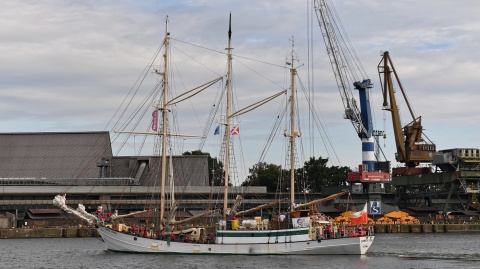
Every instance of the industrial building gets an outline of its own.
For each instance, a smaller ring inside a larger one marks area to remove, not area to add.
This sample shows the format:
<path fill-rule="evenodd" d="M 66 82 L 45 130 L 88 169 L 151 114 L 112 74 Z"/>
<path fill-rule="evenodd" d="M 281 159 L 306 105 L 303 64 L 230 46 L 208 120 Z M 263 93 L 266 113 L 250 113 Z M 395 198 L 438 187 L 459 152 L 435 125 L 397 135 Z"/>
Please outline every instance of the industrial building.
<path fill-rule="evenodd" d="M 129 156 L 113 157 L 109 132 L 53 132 L 49 133 L 0 133 L 0 189 L 2 194 L 0 198 L 0 211 L 4 217 L 21 219 L 32 213 L 31 209 L 55 209 L 51 200 L 58 194 L 67 194 L 67 204 L 75 209 L 78 204 L 83 204 L 89 212 L 94 212 L 100 204 L 104 211 L 118 210 L 120 214 L 144 209 L 147 204 L 158 205 L 160 198 L 151 194 L 158 186 L 152 184 L 150 175 L 160 168 L 160 158 L 149 156 Z M 223 189 L 209 187 L 208 156 L 204 155 L 172 156 L 174 177 L 179 184 L 177 198 L 179 208 L 185 210 L 196 210 L 202 208 L 212 193 L 220 195 Z M 257 198 L 266 195 L 266 187 L 232 187 L 231 192 L 256 196 L 251 202 L 264 203 Z M 9 225 L 11 221 L 3 221 Z"/>
<path fill-rule="evenodd" d="M 0 133 L 0 217 L 2 226 L 10 226 L 14 223 L 11 219 L 37 218 L 48 213 L 51 218 L 67 218 L 50 210 L 56 209 L 51 202 L 55 195 L 66 193 L 69 206 L 76 208 L 78 204 L 84 204 L 88 212 L 94 212 L 100 204 L 105 211 L 117 210 L 121 213 L 143 210 L 147 204 L 159 204 L 159 196 L 152 196 L 152 188 L 160 188 L 153 185 L 149 174 L 160 168 L 158 157 L 146 156 L 113 156 L 108 132 L 82 132 L 58 133 Z M 440 170 L 415 175 L 393 174 L 391 184 L 369 184 L 367 189 L 359 182 L 350 181 L 351 201 L 346 197 L 318 208 L 328 214 L 339 214 L 347 203 L 359 205 L 371 200 L 381 201 L 381 211 L 378 216 L 398 208 L 409 211 L 413 215 L 434 215 L 439 212 L 456 212 L 456 214 L 467 214 L 477 217 L 479 212 L 477 196 L 480 179 L 480 151 L 476 149 L 453 149 L 436 152 L 434 163 Z M 208 155 L 185 155 L 172 157 L 176 180 L 180 182 L 176 196 L 179 210 L 193 212 L 204 208 L 205 203 L 223 197 L 223 188 L 209 186 Z M 233 187 L 229 190 L 233 193 L 241 193 L 244 197 L 244 208 L 250 208 L 275 200 L 274 194 L 268 194 L 265 187 Z M 310 194 L 319 198 L 341 191 L 337 188 L 326 188 L 323 194 Z"/>

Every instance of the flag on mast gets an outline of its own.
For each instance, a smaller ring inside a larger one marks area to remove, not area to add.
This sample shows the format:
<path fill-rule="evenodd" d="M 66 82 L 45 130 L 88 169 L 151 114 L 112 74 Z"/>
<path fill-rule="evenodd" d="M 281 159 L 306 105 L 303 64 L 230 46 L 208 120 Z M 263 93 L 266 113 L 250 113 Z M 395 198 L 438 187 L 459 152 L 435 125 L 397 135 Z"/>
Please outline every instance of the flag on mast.
<path fill-rule="evenodd" d="M 357 212 L 352 215 L 350 221 L 352 225 L 359 224 L 364 224 L 368 223 L 367 202 L 362 210 Z"/>
<path fill-rule="evenodd" d="M 158 129 L 158 110 L 154 110 L 152 114 L 152 123 L 151 127 L 153 131 L 157 131 Z"/>
<path fill-rule="evenodd" d="M 232 130 L 231 131 L 231 135 L 238 135 L 239 133 L 239 126 L 234 126 Z"/>

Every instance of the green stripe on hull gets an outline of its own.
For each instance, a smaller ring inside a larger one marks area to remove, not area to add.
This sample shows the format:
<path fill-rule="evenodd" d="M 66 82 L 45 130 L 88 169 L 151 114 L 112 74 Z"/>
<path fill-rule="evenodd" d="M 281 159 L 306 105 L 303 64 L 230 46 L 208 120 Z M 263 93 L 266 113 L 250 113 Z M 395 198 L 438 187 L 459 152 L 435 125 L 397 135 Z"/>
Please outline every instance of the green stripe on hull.
<path fill-rule="evenodd" d="M 217 237 L 269 237 L 286 236 L 303 235 L 308 234 L 308 229 L 293 229 L 291 230 L 274 230 L 276 231 L 268 230 L 242 230 L 228 231 L 220 230 L 222 231 L 217 231 Z"/>

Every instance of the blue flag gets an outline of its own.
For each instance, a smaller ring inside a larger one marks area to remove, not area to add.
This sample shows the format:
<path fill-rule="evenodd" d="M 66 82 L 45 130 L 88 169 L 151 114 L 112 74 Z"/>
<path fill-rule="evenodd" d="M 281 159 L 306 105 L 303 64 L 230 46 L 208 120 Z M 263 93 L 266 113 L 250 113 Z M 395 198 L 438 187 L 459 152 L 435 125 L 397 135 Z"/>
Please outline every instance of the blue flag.
<path fill-rule="evenodd" d="M 214 136 L 215 135 L 219 134 L 220 128 L 220 126 L 217 126 L 214 132 Z"/>

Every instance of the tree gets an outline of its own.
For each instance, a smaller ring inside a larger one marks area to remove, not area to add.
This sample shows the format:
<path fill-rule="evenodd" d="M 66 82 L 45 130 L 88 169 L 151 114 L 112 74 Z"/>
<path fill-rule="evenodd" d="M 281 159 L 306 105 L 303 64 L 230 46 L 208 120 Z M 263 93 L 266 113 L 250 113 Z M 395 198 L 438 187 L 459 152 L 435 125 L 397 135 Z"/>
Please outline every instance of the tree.
<path fill-rule="evenodd" d="M 188 151 L 183 153 L 183 155 L 208 155 L 209 180 L 210 184 L 211 184 L 215 186 L 222 186 L 224 185 L 223 178 L 224 169 L 223 168 L 223 163 L 219 161 L 216 157 L 212 158 L 210 154 L 199 150 L 195 150 L 195 151 L 188 152 Z"/>
<path fill-rule="evenodd" d="M 343 185 L 346 181 L 349 172 L 351 172 L 350 168 L 345 166 L 341 167 L 335 166 L 327 167 L 328 158 L 324 159 L 320 156 L 317 160 L 315 157 L 311 157 L 309 161 L 305 162 L 304 167 L 302 172 L 299 176 L 299 181 L 302 180 L 304 181 L 305 191 L 321 192 L 323 187 L 339 186 Z"/>
<path fill-rule="evenodd" d="M 326 186 L 340 186 L 345 185 L 348 174 L 353 171 L 348 167 L 344 166 L 341 167 L 337 166 L 333 166 L 329 168 L 330 170 L 330 174 L 329 172 L 330 177 L 328 178 Z"/>
<path fill-rule="evenodd" d="M 273 192 L 277 191 L 277 187 L 280 177 L 282 171 L 281 166 L 273 164 L 268 164 L 265 162 L 259 162 L 249 169 L 250 174 L 247 179 L 247 180 L 242 183 L 242 186 L 267 186 L 267 192 Z M 279 191 L 284 191 L 284 187 L 279 189 Z"/>
<path fill-rule="evenodd" d="M 306 161 L 302 170 L 302 174 L 300 175 L 299 180 L 303 180 L 306 191 L 321 192 L 321 186 L 326 186 L 326 180 L 328 173 L 328 169 L 326 165 L 329 159 L 324 159 L 320 157 L 317 160 L 315 157 L 311 157 L 308 161 Z"/>
<path fill-rule="evenodd" d="M 336 166 L 327 167 L 328 158 L 324 159 L 321 157 L 318 158 L 312 157 L 304 163 L 304 167 L 295 170 L 296 178 L 295 186 L 296 192 L 304 191 L 315 192 L 321 192 L 324 187 L 339 186 L 344 185 L 347 179 L 351 169 L 345 166 L 342 167 Z M 242 186 L 266 186 L 268 192 L 273 192 L 278 191 L 283 192 L 290 188 L 290 170 L 281 170 L 281 166 L 273 164 L 269 164 L 261 161 L 248 170 L 250 174 L 245 182 L 242 183 Z"/>

